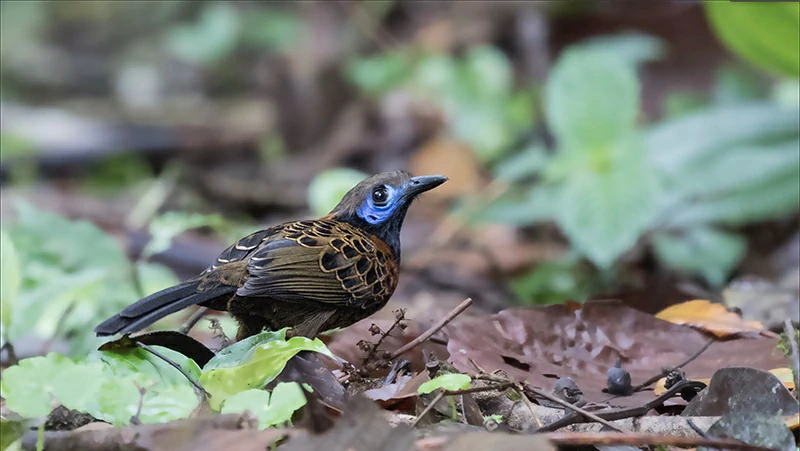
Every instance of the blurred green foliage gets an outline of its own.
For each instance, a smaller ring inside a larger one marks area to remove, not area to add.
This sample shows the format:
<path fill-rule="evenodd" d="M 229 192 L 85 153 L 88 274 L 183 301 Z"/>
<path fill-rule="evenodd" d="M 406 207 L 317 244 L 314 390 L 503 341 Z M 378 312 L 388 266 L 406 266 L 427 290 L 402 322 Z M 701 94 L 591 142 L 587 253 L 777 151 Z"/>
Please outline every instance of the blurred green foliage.
<path fill-rule="evenodd" d="M 330 212 L 339 202 L 347 192 L 357 184 L 366 178 L 367 174 L 352 169 L 344 168 L 331 168 L 321 172 L 313 179 L 309 185 L 307 194 L 309 207 L 312 213 L 317 216 L 323 216 Z"/>
<path fill-rule="evenodd" d="M 800 79 L 800 2 L 777 2 L 761 3 L 704 1 L 706 14 L 716 33 L 726 46 L 752 64 L 775 74 Z"/>
<path fill-rule="evenodd" d="M 505 54 L 493 46 L 475 46 L 468 49 L 462 57 L 441 54 L 419 55 L 409 50 L 402 50 L 366 58 L 356 58 L 349 63 L 345 73 L 352 82 L 373 95 L 384 94 L 391 90 L 402 89 L 419 101 L 433 101 L 445 114 L 452 136 L 470 145 L 479 159 L 488 163 L 495 162 L 507 153 L 512 145 L 535 122 L 535 99 L 538 93 L 534 86 L 518 88 L 514 85 L 512 64 Z"/>
<path fill-rule="evenodd" d="M 86 221 L 72 221 L 55 214 L 42 211 L 27 203 L 19 201 L 16 210 L 16 221 L 5 229 L 18 254 L 19 270 L 22 277 L 18 296 L 4 308 L 13 311 L 10 323 L 4 334 L 11 342 L 27 334 L 47 340 L 68 338 L 72 355 L 84 355 L 98 343 L 91 332 L 98 319 L 111 316 L 140 297 L 133 277 L 134 268 L 119 245 L 112 237 Z M 175 277 L 159 278 L 167 285 L 175 283 Z M 169 273 L 168 269 L 161 267 L 156 273 Z M 154 271 L 143 271 L 141 275 L 149 275 Z M 155 264 L 141 263 L 147 267 Z"/>

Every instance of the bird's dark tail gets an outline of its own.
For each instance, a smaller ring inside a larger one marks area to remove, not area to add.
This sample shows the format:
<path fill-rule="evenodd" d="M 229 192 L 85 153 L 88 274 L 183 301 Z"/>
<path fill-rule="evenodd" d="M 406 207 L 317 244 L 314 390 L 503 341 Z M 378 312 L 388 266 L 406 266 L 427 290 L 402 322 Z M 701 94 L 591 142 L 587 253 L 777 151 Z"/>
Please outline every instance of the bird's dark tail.
<path fill-rule="evenodd" d="M 199 280 L 191 280 L 181 284 L 162 290 L 144 298 L 131 305 L 118 314 L 106 320 L 94 329 L 98 336 L 105 336 L 120 333 L 128 333 L 137 331 L 172 313 L 176 312 L 189 306 L 208 301 L 223 295 L 234 293 L 238 289 L 234 286 L 227 286 L 223 285 L 202 291 L 198 291 Z"/>

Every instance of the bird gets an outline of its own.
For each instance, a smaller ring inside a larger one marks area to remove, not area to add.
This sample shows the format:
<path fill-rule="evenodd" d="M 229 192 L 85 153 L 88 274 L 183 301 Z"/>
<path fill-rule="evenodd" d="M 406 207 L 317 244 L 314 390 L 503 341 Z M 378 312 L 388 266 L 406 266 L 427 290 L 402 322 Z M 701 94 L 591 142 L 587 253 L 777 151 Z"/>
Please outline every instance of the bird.
<path fill-rule="evenodd" d="M 276 331 L 288 327 L 287 336 L 302 336 L 313 338 L 323 331 L 346 327 L 375 313 L 385 306 L 397 286 L 401 258 L 400 231 L 408 209 L 417 196 L 446 182 L 448 178 L 440 175 L 414 176 L 404 170 L 373 174 L 348 191 L 330 213 L 318 219 L 288 222 L 263 229 L 242 238 L 219 254 L 215 262 L 201 273 L 177 285 L 164 289 L 139 300 L 97 326 L 94 331 L 99 336 L 134 333 L 145 328 L 161 318 L 194 305 L 227 312 L 238 322 L 237 342 L 266 330 Z"/>

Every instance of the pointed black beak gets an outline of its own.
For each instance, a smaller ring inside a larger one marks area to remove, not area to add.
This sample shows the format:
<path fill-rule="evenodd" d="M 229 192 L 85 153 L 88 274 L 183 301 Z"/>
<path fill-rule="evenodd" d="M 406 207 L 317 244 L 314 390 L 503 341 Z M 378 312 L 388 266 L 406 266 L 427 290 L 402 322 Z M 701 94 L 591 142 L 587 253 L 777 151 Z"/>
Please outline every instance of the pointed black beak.
<path fill-rule="evenodd" d="M 420 176 L 411 178 L 408 183 L 408 194 L 411 196 L 415 196 L 421 193 L 432 189 L 442 184 L 448 180 L 448 177 L 439 175 L 432 175 L 430 176 Z"/>

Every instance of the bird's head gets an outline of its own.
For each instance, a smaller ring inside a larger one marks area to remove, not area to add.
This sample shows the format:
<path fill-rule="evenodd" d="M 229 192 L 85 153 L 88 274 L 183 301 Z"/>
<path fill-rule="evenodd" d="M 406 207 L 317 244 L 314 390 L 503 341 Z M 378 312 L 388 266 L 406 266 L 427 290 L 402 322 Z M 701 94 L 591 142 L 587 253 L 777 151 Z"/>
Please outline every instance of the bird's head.
<path fill-rule="evenodd" d="M 399 258 L 399 233 L 408 208 L 412 202 L 419 194 L 432 189 L 447 181 L 447 177 L 439 175 L 413 177 L 406 171 L 392 171 L 374 175 L 364 180 L 347 192 L 341 201 L 331 212 L 328 217 L 349 223 L 377 236 L 388 244 Z"/>

